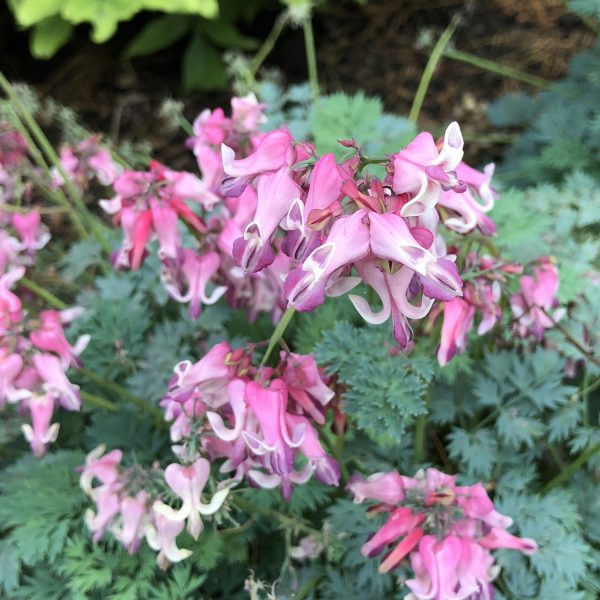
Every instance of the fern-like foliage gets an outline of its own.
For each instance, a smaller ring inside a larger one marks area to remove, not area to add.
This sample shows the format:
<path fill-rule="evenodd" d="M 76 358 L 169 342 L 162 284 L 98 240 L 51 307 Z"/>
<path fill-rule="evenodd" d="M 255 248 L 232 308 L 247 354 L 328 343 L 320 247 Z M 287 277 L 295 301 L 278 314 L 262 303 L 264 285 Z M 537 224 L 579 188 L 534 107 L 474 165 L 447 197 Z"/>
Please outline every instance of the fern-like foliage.
<path fill-rule="evenodd" d="M 327 365 L 329 372 L 338 374 L 339 379 L 347 388 L 343 395 L 344 411 L 352 417 L 358 428 L 366 432 L 374 440 L 385 447 L 397 444 L 407 428 L 412 424 L 416 416 L 426 413 L 425 397 L 429 383 L 433 375 L 433 362 L 426 356 L 409 357 L 396 353 L 389 343 L 387 333 L 374 328 L 360 328 L 340 321 L 333 330 L 325 333 L 321 342 L 316 345 L 315 352 L 318 362 Z"/>

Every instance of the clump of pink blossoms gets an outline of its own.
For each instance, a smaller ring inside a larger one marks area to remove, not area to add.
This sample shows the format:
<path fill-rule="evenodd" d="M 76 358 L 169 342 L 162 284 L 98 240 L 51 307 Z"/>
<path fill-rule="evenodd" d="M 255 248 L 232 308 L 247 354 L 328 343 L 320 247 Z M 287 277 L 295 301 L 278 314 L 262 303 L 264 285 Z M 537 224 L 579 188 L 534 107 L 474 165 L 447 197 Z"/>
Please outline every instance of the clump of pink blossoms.
<path fill-rule="evenodd" d="M 355 477 L 347 484 L 358 504 L 368 499 L 379 502 L 369 510 L 376 513 L 386 512 L 390 515 L 383 527 L 363 545 L 361 553 L 372 558 L 390 547 L 379 567 L 379 572 L 388 572 L 399 566 L 405 558 L 409 559 L 414 577 L 405 582 L 411 591 L 406 600 L 490 600 L 493 596 L 492 582 L 499 572 L 490 551 L 499 548 L 515 549 L 525 554 L 532 554 L 538 549 L 535 540 L 513 536 L 506 529 L 512 524 L 512 520 L 496 511 L 483 485 L 479 483 L 469 486 L 457 486 L 454 476 L 447 475 L 433 468 L 419 471 L 413 479 L 394 472 L 376 474 L 366 479 Z"/>
<path fill-rule="evenodd" d="M 186 465 L 171 463 L 163 471 L 157 467 L 147 471 L 136 465 L 127 468 L 121 465 L 122 453 L 119 449 L 105 453 L 105 446 L 99 446 L 87 456 L 86 463 L 81 469 L 80 486 L 96 505 L 96 511 L 88 509 L 84 517 L 96 543 L 103 538 L 106 531 L 110 531 L 129 553 L 135 553 L 144 539 L 152 549 L 158 552 L 157 563 L 162 568 L 166 568 L 169 564 L 183 560 L 191 555 L 191 551 L 177 547 L 176 538 L 187 526 L 187 530 L 194 539 L 198 539 L 203 527 L 202 516 L 212 515 L 220 509 L 230 490 L 226 488 L 216 491 L 209 502 L 204 502 L 204 490 L 210 475 L 210 462 L 200 457 Z M 180 506 L 176 509 L 162 500 L 167 494 L 178 499 Z"/>
<path fill-rule="evenodd" d="M 21 429 L 35 456 L 43 456 L 49 444 L 57 439 L 60 425 L 52 422 L 55 409 L 59 407 L 70 411 L 79 410 L 81 402 L 78 387 L 70 382 L 66 374 L 70 367 L 81 367 L 79 356 L 89 343 L 89 335 L 81 336 L 72 346 L 67 339 L 64 328 L 83 311 L 76 307 L 63 310 L 42 310 L 37 315 L 29 313 L 23 305 L 22 294 L 13 292 L 25 274 L 26 268 L 35 263 L 36 253 L 48 243 L 51 236 L 41 220 L 40 212 L 33 208 L 16 212 L 0 211 L 0 345 L 0 409 L 6 410 L 12 407 L 20 416 L 29 421 L 22 424 Z M 0 171 L 2 203 L 11 204 L 15 199 L 11 182 L 15 184 L 32 169 L 27 153 L 27 146 L 19 134 L 0 134 Z M 31 185 L 26 190 L 28 194 L 34 194 Z"/>
<path fill-rule="evenodd" d="M 171 421 L 171 439 L 178 445 L 173 448 L 179 456 L 186 457 L 199 445 L 212 462 L 221 461 L 219 472 L 231 475 L 230 484 L 240 483 L 245 477 L 251 485 L 267 488 L 280 487 L 282 495 L 287 499 L 292 495 L 292 484 L 303 484 L 314 475 L 325 484 L 338 486 L 339 464 L 325 452 L 319 440 L 317 428 L 325 423 L 325 409 L 335 393 L 325 385 L 313 356 L 282 352 L 277 367 L 254 367 L 252 363 L 252 347 L 234 350 L 224 341 L 215 346 L 196 364 L 185 361 L 178 364 L 168 392 L 162 402 L 166 420 Z M 299 457 L 303 457 L 304 464 L 299 470 L 296 466 Z"/>

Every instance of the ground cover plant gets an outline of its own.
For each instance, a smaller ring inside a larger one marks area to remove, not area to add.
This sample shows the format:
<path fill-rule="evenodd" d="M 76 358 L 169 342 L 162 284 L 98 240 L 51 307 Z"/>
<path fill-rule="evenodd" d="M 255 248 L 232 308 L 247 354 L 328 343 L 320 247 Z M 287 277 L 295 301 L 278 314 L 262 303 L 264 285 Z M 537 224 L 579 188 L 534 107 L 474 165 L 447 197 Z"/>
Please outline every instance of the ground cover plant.
<path fill-rule="evenodd" d="M 271 80 L 232 97 L 229 106 L 204 110 L 189 125 L 186 145 L 198 169 L 183 171 L 119 147 L 74 125 L 70 115 L 55 107 L 53 120 L 70 134 L 55 148 L 35 119 L 46 107 L 31 91 L 0 78 L 6 97 L 0 104 L 0 391 L 2 466 L 0 481 L 0 591 L 7 598 L 224 598 L 595 599 L 599 594 L 600 431 L 598 427 L 599 195 L 596 169 L 560 171 L 530 187 L 501 189 L 494 181 L 495 165 L 466 165 L 460 124 L 451 121 L 435 136 L 416 127 L 427 86 L 427 74 L 408 119 L 385 113 L 379 100 L 360 94 L 320 95 L 313 54 L 309 48 L 310 84 L 286 88 Z"/>

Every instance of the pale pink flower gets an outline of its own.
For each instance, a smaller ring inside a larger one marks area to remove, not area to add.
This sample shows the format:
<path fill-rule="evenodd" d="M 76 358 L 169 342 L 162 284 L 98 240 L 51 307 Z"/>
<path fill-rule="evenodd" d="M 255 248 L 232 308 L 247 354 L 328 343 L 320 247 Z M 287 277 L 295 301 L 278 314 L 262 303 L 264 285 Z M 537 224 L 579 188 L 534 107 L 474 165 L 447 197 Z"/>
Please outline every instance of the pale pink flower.
<path fill-rule="evenodd" d="M 54 399 L 48 394 L 41 395 L 32 395 L 25 401 L 30 412 L 32 424 L 22 424 L 21 428 L 25 438 L 30 445 L 35 456 L 40 457 L 46 452 L 48 445 L 57 439 L 59 428 L 59 424 L 55 423 L 51 424 L 54 410 Z"/>

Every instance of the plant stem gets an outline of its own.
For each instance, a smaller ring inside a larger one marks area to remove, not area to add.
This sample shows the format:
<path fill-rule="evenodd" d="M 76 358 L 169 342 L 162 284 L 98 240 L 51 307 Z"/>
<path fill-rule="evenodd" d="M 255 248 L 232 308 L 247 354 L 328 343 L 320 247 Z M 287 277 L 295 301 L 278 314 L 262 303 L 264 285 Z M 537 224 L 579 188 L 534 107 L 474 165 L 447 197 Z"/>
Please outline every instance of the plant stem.
<path fill-rule="evenodd" d="M 469 53 L 453 49 L 449 49 L 444 52 L 444 56 L 462 62 L 466 63 L 497 74 L 540 87 L 548 87 L 551 82 L 541 78 L 491 60 L 485 59 Z"/>
<path fill-rule="evenodd" d="M 320 575 L 315 575 L 304 583 L 293 596 L 294 600 L 302 600 L 305 598 L 314 590 L 320 579 Z"/>
<path fill-rule="evenodd" d="M 294 307 L 289 307 L 283 315 L 270 338 L 266 351 L 260 363 L 260 366 L 265 365 L 271 353 L 277 344 L 278 344 L 291 320 L 296 311 Z"/>
<path fill-rule="evenodd" d="M 98 241 L 102 246 L 105 252 L 110 253 L 111 249 L 99 228 L 100 224 L 91 213 L 74 185 L 65 171 L 61 163 L 58 155 L 42 130 L 27 108 L 22 102 L 12 86 L 1 71 L 0 73 L 0 85 L 3 89 L 9 98 L 13 108 L 20 115 L 42 152 L 48 160 L 57 170 L 63 179 L 68 192 L 71 198 L 90 227 Z"/>
<path fill-rule="evenodd" d="M 542 310 L 547 317 L 552 321 L 553 325 L 571 345 L 578 349 L 586 358 L 596 365 L 600 367 L 600 359 L 593 355 L 592 351 L 586 347 L 572 336 L 570 332 L 552 317 L 543 307 Z"/>
<path fill-rule="evenodd" d="M 278 15 L 270 32 L 256 53 L 250 65 L 250 74 L 254 80 L 258 71 L 267 57 L 272 51 L 276 43 L 288 22 L 289 18 L 289 14 L 288 11 L 284 11 Z"/>
<path fill-rule="evenodd" d="M 13 108 L 12 112 L 13 122 L 16 129 L 25 140 L 27 144 L 28 150 L 38 167 L 43 171 L 49 181 L 51 177 L 51 171 L 43 156 L 35 144 L 28 131 Z M 58 204 L 65 209 L 71 219 L 73 225 L 79 236 L 85 239 L 89 238 L 89 234 L 80 217 L 64 193 L 60 188 L 54 189 L 48 188 L 48 195 Z"/>
<path fill-rule="evenodd" d="M 458 17 L 455 16 L 440 37 L 433 49 L 424 70 L 415 95 L 409 114 L 409 120 L 416 125 L 418 121 L 422 106 L 429 86 L 436 68 L 443 54 L 455 31 L 459 21 Z"/>
<path fill-rule="evenodd" d="M 308 74 L 309 81 L 313 95 L 313 100 L 319 97 L 319 87 L 315 44 L 313 31 L 311 14 L 309 12 L 303 20 L 303 28 Z"/>
<path fill-rule="evenodd" d="M 251 503 L 241 498 L 237 498 L 232 502 L 240 509 L 252 514 L 259 514 L 277 520 L 286 528 L 299 530 L 311 534 L 320 534 L 321 532 L 303 523 L 297 518 L 293 518 L 283 514 L 275 510 Z"/>
<path fill-rule="evenodd" d="M 417 416 L 414 438 L 414 458 L 416 464 L 420 464 L 424 461 L 425 455 L 425 441 L 426 419 L 427 414 L 422 414 Z"/>
<path fill-rule="evenodd" d="M 145 412 L 154 418 L 156 423 L 162 426 L 167 426 L 163 420 L 163 413 L 158 409 L 149 405 L 142 399 L 135 395 L 125 388 L 114 382 L 106 380 L 92 371 L 83 368 L 78 370 L 78 372 L 100 386 L 140 408 Z"/>
<path fill-rule="evenodd" d="M 118 409 L 116 404 L 97 395 L 84 391 L 80 391 L 80 395 L 86 402 L 111 411 L 117 411 Z"/>
<path fill-rule="evenodd" d="M 542 490 L 542 494 L 546 494 L 551 490 L 570 478 L 573 474 L 598 452 L 600 452 L 600 443 L 589 448 L 585 451 L 574 461 L 564 469 L 558 475 L 545 485 Z"/>
<path fill-rule="evenodd" d="M 61 310 L 66 309 L 68 305 L 64 302 L 45 289 L 43 288 L 33 281 L 23 276 L 18 282 L 21 285 L 31 291 L 39 297 L 55 308 Z"/>

